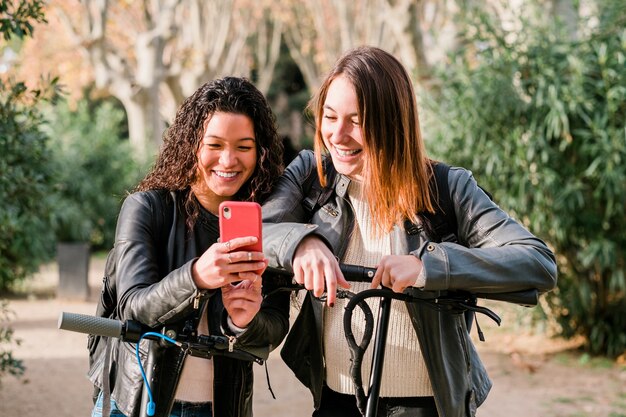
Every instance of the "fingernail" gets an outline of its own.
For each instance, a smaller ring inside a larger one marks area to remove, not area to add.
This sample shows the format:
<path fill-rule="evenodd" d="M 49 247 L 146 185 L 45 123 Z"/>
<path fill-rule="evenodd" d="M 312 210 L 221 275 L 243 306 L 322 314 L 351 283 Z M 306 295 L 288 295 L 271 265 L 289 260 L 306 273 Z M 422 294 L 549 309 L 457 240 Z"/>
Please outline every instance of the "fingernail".
<path fill-rule="evenodd" d="M 334 307 L 334 303 L 330 303 L 329 305 L 331 308 Z"/>

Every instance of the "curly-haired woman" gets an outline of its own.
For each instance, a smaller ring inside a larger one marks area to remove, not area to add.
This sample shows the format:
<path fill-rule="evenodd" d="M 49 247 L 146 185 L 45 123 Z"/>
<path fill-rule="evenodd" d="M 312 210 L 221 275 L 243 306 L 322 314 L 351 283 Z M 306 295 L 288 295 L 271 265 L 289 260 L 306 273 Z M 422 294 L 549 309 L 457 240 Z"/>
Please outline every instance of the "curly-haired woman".
<path fill-rule="evenodd" d="M 262 296 L 261 274 L 268 265 L 263 253 L 243 251 L 242 247 L 255 243 L 258 238 L 249 236 L 218 243 L 218 206 L 224 200 L 263 201 L 272 189 L 272 183 L 282 172 L 282 142 L 277 135 L 275 118 L 264 96 L 245 78 L 225 77 L 204 84 L 180 106 L 172 125 L 165 134 L 163 146 L 153 168 L 124 202 L 118 220 L 115 244 L 117 316 L 120 320 L 136 320 L 151 328 L 187 332 L 235 337 L 237 346 L 278 346 L 288 330 L 288 295 Z M 251 416 L 253 373 L 251 362 L 217 356 L 208 359 L 189 356 L 177 347 L 161 349 L 157 362 L 158 385 L 154 389 L 157 416 Z M 143 383 L 133 347 L 115 339 L 91 367 L 90 378 L 100 390 L 92 415 L 137 416 L 141 408 Z M 103 365 L 108 362 L 110 366 L 103 372 Z"/>

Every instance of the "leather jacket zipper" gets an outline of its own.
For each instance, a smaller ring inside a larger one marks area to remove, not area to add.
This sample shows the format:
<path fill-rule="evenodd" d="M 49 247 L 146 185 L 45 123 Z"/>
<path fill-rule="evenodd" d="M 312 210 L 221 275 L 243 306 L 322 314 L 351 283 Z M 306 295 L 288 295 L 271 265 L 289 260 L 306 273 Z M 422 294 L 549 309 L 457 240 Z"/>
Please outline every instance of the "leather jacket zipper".
<path fill-rule="evenodd" d="M 324 211 L 328 214 L 333 217 L 337 217 L 339 213 L 335 208 L 324 206 L 323 205 L 320 209 Z"/>
<path fill-rule="evenodd" d="M 237 339 L 235 336 L 228 336 L 228 350 L 229 352 L 233 352 L 235 343 L 236 343 Z"/>
<path fill-rule="evenodd" d="M 203 298 L 206 293 L 205 291 L 201 291 L 194 297 L 193 302 L 193 309 L 195 310 L 199 309 L 201 299 Z"/>

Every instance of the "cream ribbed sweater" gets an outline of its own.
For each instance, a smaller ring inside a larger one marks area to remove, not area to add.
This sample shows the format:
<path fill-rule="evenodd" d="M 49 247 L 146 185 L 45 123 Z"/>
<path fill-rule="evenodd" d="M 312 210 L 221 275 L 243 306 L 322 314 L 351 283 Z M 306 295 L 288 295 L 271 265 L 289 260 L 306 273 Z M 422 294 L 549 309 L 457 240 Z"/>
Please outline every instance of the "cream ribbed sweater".
<path fill-rule="evenodd" d="M 433 396 L 432 389 L 416 335 L 405 304 L 394 299 L 389 324 L 380 395 L 382 397 L 402 397 Z M 374 239 L 375 235 L 368 206 L 362 195 L 361 184 L 352 180 L 349 189 L 350 202 L 353 206 L 355 215 L 355 226 L 342 263 L 375 267 L 383 255 L 394 254 L 391 233 Z M 335 391 L 346 394 L 354 394 L 355 390 L 350 374 L 350 354 L 343 330 L 343 312 L 348 300 L 338 299 L 333 308 L 325 307 L 323 333 L 327 385 Z M 362 370 L 362 379 L 367 390 L 373 354 L 374 334 L 365 355 Z M 353 314 L 353 330 L 357 343 L 361 340 L 364 328 L 364 316 L 358 307 Z M 375 328 L 378 315 L 379 300 L 371 297 L 367 302 L 374 316 Z M 369 283 L 351 282 L 351 291 L 356 293 L 369 288 Z"/>
<path fill-rule="evenodd" d="M 175 396 L 176 400 L 195 403 L 208 402 L 213 401 L 213 380 L 214 373 L 213 360 L 209 359 L 187 356 L 184 363 L 183 368 Z M 198 327 L 198 334 L 209 335 L 208 324 L 207 312 L 203 312 Z"/>

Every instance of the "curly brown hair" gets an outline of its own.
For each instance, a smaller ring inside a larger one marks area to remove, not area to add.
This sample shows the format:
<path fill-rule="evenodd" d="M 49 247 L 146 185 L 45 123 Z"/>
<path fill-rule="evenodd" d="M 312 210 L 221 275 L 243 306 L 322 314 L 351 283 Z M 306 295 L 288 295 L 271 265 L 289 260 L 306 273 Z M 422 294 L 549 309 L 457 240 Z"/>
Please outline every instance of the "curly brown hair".
<path fill-rule="evenodd" d="M 191 187 L 198 177 L 197 152 L 204 134 L 207 120 L 216 112 L 234 113 L 248 116 L 253 122 L 257 148 L 257 159 L 256 168 L 250 179 L 243 185 L 234 198 L 238 200 L 262 202 L 270 193 L 274 182 L 283 171 L 283 144 L 277 133 L 276 118 L 263 94 L 247 78 L 233 77 L 226 77 L 205 83 L 182 103 L 176 114 L 173 124 L 165 132 L 161 149 L 153 168 L 138 185 L 134 191 L 144 191 L 152 189 L 165 189 L 171 191 L 183 191 L 186 196 L 184 204 L 188 217 L 188 227 L 193 227 L 199 211 L 198 204 Z"/>

